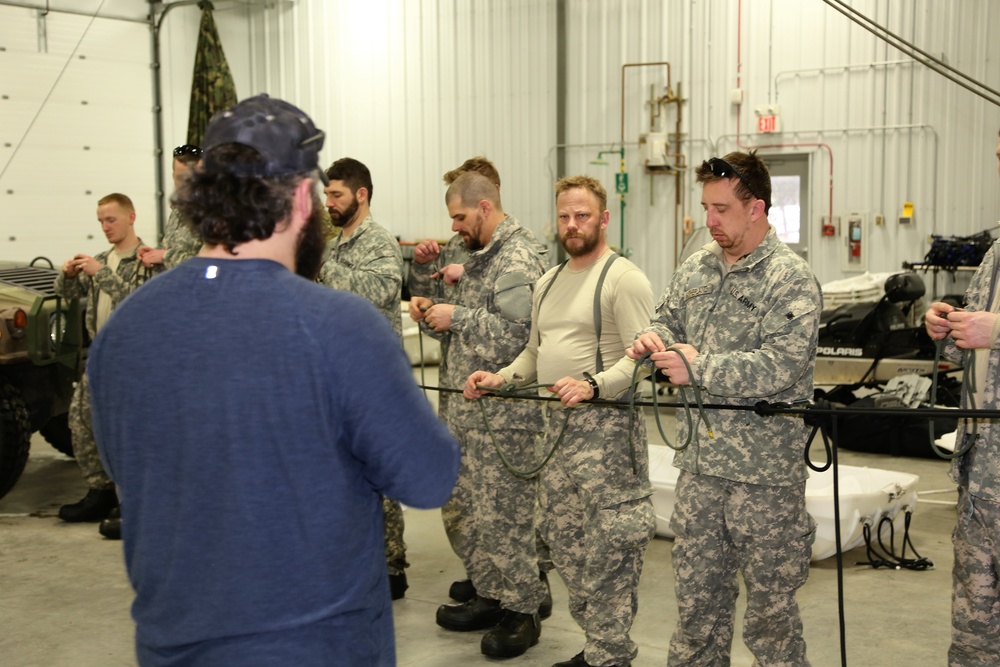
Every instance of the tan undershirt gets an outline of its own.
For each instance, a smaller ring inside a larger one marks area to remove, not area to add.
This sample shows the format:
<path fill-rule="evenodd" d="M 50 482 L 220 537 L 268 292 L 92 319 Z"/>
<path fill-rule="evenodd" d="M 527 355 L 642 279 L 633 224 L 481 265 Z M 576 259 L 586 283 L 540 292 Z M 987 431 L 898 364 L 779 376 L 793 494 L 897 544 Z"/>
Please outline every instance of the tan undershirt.
<path fill-rule="evenodd" d="M 100 331 L 109 318 L 113 308 L 111 296 L 98 288 L 98 295 L 96 325 L 96 330 Z M 108 255 L 106 265 L 116 274 L 122 258 L 129 255 L 130 253 L 121 254 L 113 250 Z"/>
<path fill-rule="evenodd" d="M 558 274 L 540 305 L 536 304 L 532 315 L 542 336 L 542 343 L 539 350 L 534 330 L 525 352 L 502 373 L 508 381 L 516 375 L 525 378 L 536 377 L 539 383 L 551 383 L 568 376 L 581 380 L 584 372 L 595 372 L 597 345 L 594 328 L 594 297 L 597 284 L 610 250 L 591 266 L 576 272 L 567 266 Z M 648 325 L 652 310 L 652 295 L 645 276 L 630 263 L 619 259 L 611 267 L 605 279 L 604 290 L 612 290 L 614 311 L 607 312 L 608 299 L 604 301 L 600 350 L 605 371 L 598 380 L 602 398 L 613 398 L 629 387 L 634 364 L 623 355 L 637 333 Z M 626 287 L 626 281 L 637 281 L 643 284 L 644 290 Z M 638 298 L 625 298 L 625 293 L 641 294 Z M 546 284 L 537 286 L 539 294 L 545 292 Z"/>

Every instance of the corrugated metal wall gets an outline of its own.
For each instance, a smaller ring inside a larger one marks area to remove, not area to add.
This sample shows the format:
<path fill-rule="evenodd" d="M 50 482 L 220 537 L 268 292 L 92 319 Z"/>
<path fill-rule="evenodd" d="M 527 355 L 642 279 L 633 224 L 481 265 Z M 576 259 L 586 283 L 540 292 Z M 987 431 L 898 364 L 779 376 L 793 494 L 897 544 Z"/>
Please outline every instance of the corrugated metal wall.
<path fill-rule="evenodd" d="M 546 152 L 554 142 L 554 3 L 525 0 L 481 2 L 458 0 L 373 0 L 369 2 L 304 0 L 250 8 L 250 68 L 253 90 L 287 98 L 309 112 L 327 135 L 323 156 L 327 163 L 347 155 L 363 161 L 372 171 L 374 190 L 372 206 L 376 219 L 404 240 L 452 235 L 443 199 L 442 175 L 472 155 L 485 154 L 496 164 L 502 178 L 502 199 L 506 210 L 537 231 L 549 217 L 548 201 L 549 184 L 544 175 Z"/>
<path fill-rule="evenodd" d="M 619 203 L 614 193 L 617 154 L 603 155 L 607 165 L 591 164 L 601 151 L 618 150 L 622 140 L 622 64 L 669 61 L 672 91 L 684 96 L 681 143 L 669 146 L 691 165 L 742 146 L 784 144 L 766 152 L 808 156 L 810 166 L 809 259 L 822 281 L 841 277 L 845 238 L 819 236 L 820 216 L 861 211 L 888 221 L 868 230 L 871 270 L 891 270 L 925 255 L 930 233 L 968 234 L 991 225 L 1000 215 L 994 153 L 1000 110 L 900 54 L 819 0 L 319 0 L 219 1 L 216 16 L 241 98 L 261 91 L 284 97 L 305 108 L 328 133 L 325 162 L 350 154 L 371 166 L 377 193 L 372 205 L 378 219 L 404 240 L 449 235 L 440 175 L 473 154 L 487 154 L 501 170 L 505 207 L 535 231 L 544 231 L 553 219 L 551 187 L 561 156 L 569 173 L 587 172 L 602 179 L 612 194 L 610 241 L 620 243 Z M 96 177 L 120 187 L 92 186 L 91 190 L 132 189 L 142 200 L 152 193 L 147 28 L 108 27 L 96 49 L 113 47 L 113 56 L 72 63 L 71 71 L 94 65 L 97 81 L 127 80 L 121 95 L 109 85 L 100 97 L 98 114 L 79 109 L 80 94 L 61 83 L 43 110 L 40 103 L 57 67 L 66 63 L 68 48 L 45 57 L 37 54 L 34 13 L 0 7 L 6 20 L 0 21 L 0 88 L 0 127 L 4 143 L 18 143 L 28 112 L 11 103 L 29 89 L 52 128 L 33 129 L 14 161 L 3 147 L 0 193 L 12 188 L 18 195 L 0 198 L 3 237 L 34 238 L 40 249 L 90 232 L 92 199 L 76 192 Z M 686 214 L 701 228 L 700 192 L 691 173 L 646 175 L 637 141 L 650 127 L 648 97 L 665 93 L 666 67 L 635 67 L 625 74 L 624 134 L 629 185 L 625 213 L 625 244 L 658 291 L 665 285 L 678 257 L 681 221 Z M 1000 4 L 987 0 L 852 0 L 851 6 L 975 78 L 995 84 L 1000 80 L 1000 40 L 991 39 L 990 28 L 1000 25 Z M 198 12 L 192 6 L 174 11 L 163 25 L 166 144 L 182 141 Z M 770 103 L 781 106 L 784 131 L 779 135 L 757 135 L 754 107 Z M 111 153 L 98 163 L 78 149 L 79 136 L 100 134 Z M 561 5 L 566 15 L 565 77 L 558 82 L 557 17 Z M 914 223 L 906 228 L 895 222 L 905 201 L 915 202 Z M 671 105 L 656 122 L 672 133 L 677 111 Z M 558 118 L 557 83 L 566 85 L 566 118 Z M 58 189 L 44 175 L 54 165 L 64 174 Z M 78 25 L 87 19 L 52 16 L 51 25 Z M 22 245 L 3 254 L 23 257 L 37 252 Z M 742 106 L 731 103 L 734 89 L 742 89 Z M 47 75 L 29 69 L 48 59 Z M 37 219 L 44 219 L 44 232 L 31 232 Z"/>

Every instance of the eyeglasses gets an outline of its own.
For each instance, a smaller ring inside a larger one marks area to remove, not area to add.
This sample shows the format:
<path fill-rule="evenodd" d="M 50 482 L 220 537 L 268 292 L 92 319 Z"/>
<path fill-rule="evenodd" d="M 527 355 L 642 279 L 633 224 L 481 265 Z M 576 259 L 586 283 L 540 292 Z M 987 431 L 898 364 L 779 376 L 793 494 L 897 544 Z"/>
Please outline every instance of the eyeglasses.
<path fill-rule="evenodd" d="M 722 178 L 727 178 L 733 175 L 737 176 L 739 179 L 755 198 L 763 200 L 753 188 L 744 174 L 721 158 L 713 157 L 703 163 L 702 167 L 710 169 L 711 173 L 717 177 Z"/>
<path fill-rule="evenodd" d="M 202 156 L 203 150 L 198 146 L 187 144 L 173 148 L 173 156 L 178 157 L 190 155 L 193 156 Z"/>

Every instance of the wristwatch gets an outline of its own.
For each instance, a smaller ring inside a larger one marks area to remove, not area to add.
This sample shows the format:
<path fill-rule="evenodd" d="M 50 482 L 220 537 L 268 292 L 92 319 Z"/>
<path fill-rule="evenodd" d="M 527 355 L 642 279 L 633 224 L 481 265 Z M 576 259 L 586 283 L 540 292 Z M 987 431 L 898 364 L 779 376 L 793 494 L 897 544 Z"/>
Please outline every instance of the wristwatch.
<path fill-rule="evenodd" d="M 591 387 L 593 391 L 592 399 L 598 399 L 600 396 L 599 386 L 597 382 L 590 373 L 585 372 L 583 375 L 585 379 Z"/>

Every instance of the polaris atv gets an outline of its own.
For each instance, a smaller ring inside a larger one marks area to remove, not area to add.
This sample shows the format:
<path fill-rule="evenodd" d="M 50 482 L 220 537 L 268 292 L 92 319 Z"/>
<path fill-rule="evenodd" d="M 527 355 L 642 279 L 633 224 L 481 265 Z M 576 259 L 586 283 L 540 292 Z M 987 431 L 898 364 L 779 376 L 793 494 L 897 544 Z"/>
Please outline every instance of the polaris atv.
<path fill-rule="evenodd" d="M 914 272 L 892 275 L 885 281 L 885 294 L 876 302 L 849 304 L 824 310 L 821 317 L 815 377 L 817 389 L 817 395 L 833 402 L 854 407 L 904 407 L 893 400 L 893 393 L 881 393 L 887 382 L 899 376 L 912 375 L 933 377 L 937 344 L 927 335 L 921 320 L 918 326 L 910 325 L 912 310 L 925 292 L 923 281 Z M 927 418 L 912 416 L 849 415 L 840 418 L 840 446 L 858 451 L 929 458 L 938 458 L 930 446 Z M 956 375 L 961 368 L 945 360 L 939 360 L 935 401 L 938 405 L 959 406 L 960 378 Z M 933 418 L 932 422 L 934 438 L 955 430 L 958 420 L 946 418 Z"/>
<path fill-rule="evenodd" d="M 901 273 L 889 277 L 886 281 L 883 295 L 877 302 L 847 304 L 824 310 L 821 317 L 814 384 L 821 386 L 840 385 L 859 385 L 869 382 L 885 382 L 899 375 L 912 374 L 930 376 L 933 370 L 936 345 L 927 334 L 921 322 L 918 326 L 909 325 L 911 312 L 917 302 L 925 293 L 924 283 L 916 273 Z M 947 373 L 956 370 L 956 365 L 942 361 L 938 371 Z"/>

